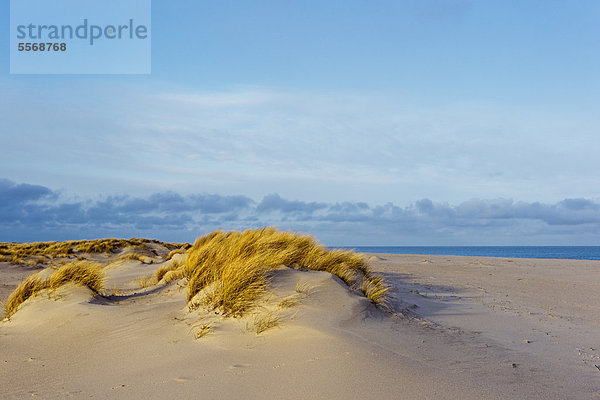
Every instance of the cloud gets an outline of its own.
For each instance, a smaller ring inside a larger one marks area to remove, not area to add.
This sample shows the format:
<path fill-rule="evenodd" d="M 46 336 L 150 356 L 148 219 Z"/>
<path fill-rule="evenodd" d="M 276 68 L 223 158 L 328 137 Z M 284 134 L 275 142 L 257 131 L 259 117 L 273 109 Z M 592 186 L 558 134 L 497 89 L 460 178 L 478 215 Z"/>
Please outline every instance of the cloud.
<path fill-rule="evenodd" d="M 262 213 L 272 211 L 278 211 L 285 214 L 296 214 L 311 215 L 316 211 L 322 209 L 327 208 L 327 204 L 323 203 L 311 202 L 309 203 L 301 201 L 291 201 L 283 199 L 277 194 L 271 194 L 266 196 L 265 196 L 256 208 L 256 212 Z"/>
<path fill-rule="evenodd" d="M 591 199 L 571 198 L 554 203 L 526 202 L 507 199 L 473 199 L 453 205 L 424 198 L 402 207 L 391 202 L 371 205 L 365 202 L 342 202 L 334 203 L 288 200 L 275 193 L 264 196 L 259 203 L 244 195 L 192 194 L 184 195 L 171 191 L 135 197 L 126 195 L 71 200 L 47 187 L 0 180 L 0 241 L 59 240 L 107 236 L 144 236 L 176 241 L 193 241 L 195 237 L 215 229 L 243 229 L 274 225 L 284 229 L 298 230 L 313 234 L 330 244 L 418 245 L 437 244 L 489 245 L 500 244 L 595 244 L 600 237 L 600 203 Z"/>
<path fill-rule="evenodd" d="M 457 203 L 473 197 L 491 198 L 508 197 L 529 201 L 541 200 L 555 202 L 570 197 L 600 196 L 597 173 L 600 161 L 593 152 L 600 144 L 598 118 L 554 112 L 535 111 L 481 101 L 452 104 L 444 101 L 426 103 L 412 96 L 367 92 L 336 92 L 279 90 L 263 87 L 245 87 L 209 92 L 160 87 L 140 88 L 133 86 L 74 87 L 61 89 L 61 102 L 32 88 L 18 86 L 18 91 L 10 84 L 0 89 L 11 89 L 10 101 L 1 101 L 0 133 L 11 136 L 11 141 L 6 141 L 0 169 L 15 180 L 27 181 L 31 176 L 54 187 L 69 183 L 69 189 L 91 196 L 99 192 L 115 195 L 124 192 L 147 199 L 148 193 L 172 191 L 182 195 L 201 192 L 216 193 L 242 193 L 254 199 L 276 192 L 283 198 L 313 201 L 309 193 L 319 193 L 319 200 L 334 203 L 347 201 L 377 203 L 391 201 L 404 204 L 425 197 Z"/>
<path fill-rule="evenodd" d="M 18 184 L 6 179 L 0 179 L 0 206 L 11 204 L 22 204 L 41 199 L 52 195 L 52 191 L 44 186 L 25 184 Z"/>

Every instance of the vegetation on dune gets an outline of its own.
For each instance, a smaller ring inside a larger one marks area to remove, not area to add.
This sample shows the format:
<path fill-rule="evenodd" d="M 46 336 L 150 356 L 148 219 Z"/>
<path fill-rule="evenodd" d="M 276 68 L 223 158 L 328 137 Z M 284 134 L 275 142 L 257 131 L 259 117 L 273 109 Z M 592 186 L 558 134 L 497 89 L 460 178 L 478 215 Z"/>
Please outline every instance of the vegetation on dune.
<path fill-rule="evenodd" d="M 267 291 L 275 269 L 284 267 L 328 272 L 340 278 L 345 284 L 362 293 L 376 305 L 386 307 L 389 288 L 383 278 L 372 273 L 364 256 L 353 251 L 331 250 L 320 244 L 311 236 L 279 231 L 275 228 L 270 227 L 258 230 L 232 231 L 216 231 L 198 238 L 194 245 L 165 243 L 143 239 L 103 239 L 91 241 L 53 242 L 23 244 L 0 243 L 0 256 L 16 259 L 38 257 L 81 257 L 81 253 L 113 253 L 126 247 L 136 246 L 147 254 L 155 250 L 147 246 L 150 242 L 161 244 L 165 249 L 161 254 L 163 261 L 170 260 L 150 275 L 139 278 L 140 287 L 147 287 L 162 282 L 166 283 L 183 278 L 187 279 L 187 300 L 190 307 L 204 306 L 210 310 L 218 310 L 224 316 L 240 317 L 250 310 Z M 5 306 L 6 315 L 10 317 L 24 301 L 45 289 L 54 290 L 66 283 L 70 282 L 87 287 L 95 293 L 101 293 L 103 286 L 103 273 L 100 264 L 80 260 L 67 262 L 45 279 L 33 275 L 23 281 L 10 296 Z M 299 300 L 298 295 L 308 295 L 313 288 L 299 282 L 296 288 L 297 294 L 280 302 L 280 308 L 293 307 Z M 274 313 L 256 319 L 254 323 L 257 333 L 276 325 L 280 321 Z M 145 257 L 138 252 L 120 254 L 122 259 L 135 259 L 143 261 Z M 185 253 L 186 257 L 171 259 L 175 255 Z"/>
<path fill-rule="evenodd" d="M 93 293 L 98 293 L 103 289 L 104 277 L 100 264 L 87 261 L 73 261 L 62 266 L 55 271 L 47 278 L 43 279 L 34 274 L 26 279 L 18 285 L 16 289 L 12 292 L 4 306 L 6 317 L 10 318 L 17 310 L 19 306 L 29 298 L 34 296 L 44 289 L 55 290 L 67 283 L 72 283 L 81 286 L 87 286 Z"/>
<path fill-rule="evenodd" d="M 184 254 L 192 245 L 188 243 L 184 243 L 180 248 L 170 251 L 165 260 L 166 261 L 170 260 L 174 255 L 179 254 Z"/>
<path fill-rule="evenodd" d="M 190 302 L 199 292 L 204 290 L 202 304 L 210 309 L 219 309 L 224 315 L 241 316 L 256 303 L 257 299 L 265 292 L 269 282 L 269 272 L 282 266 L 328 272 L 337 276 L 350 286 L 360 283 L 369 282 L 369 290 L 362 291 L 375 305 L 385 305 L 388 288 L 383 279 L 371 273 L 364 256 L 351 251 L 329 250 L 311 237 L 289 232 L 281 232 L 274 228 L 266 228 L 258 230 L 247 230 L 243 232 L 216 231 L 199 238 L 187 252 L 187 256 L 182 267 L 184 276 L 189 280 L 187 298 Z"/>
<path fill-rule="evenodd" d="M 150 248 L 149 244 L 154 243 L 161 245 L 170 250 L 180 249 L 192 245 L 187 244 L 169 243 L 160 242 L 155 240 L 133 238 L 131 239 L 106 239 L 52 242 L 16 243 L 0 243 L 0 261 L 16 263 L 35 266 L 48 263 L 57 258 L 71 258 L 76 256 L 76 253 L 92 253 L 96 254 L 105 253 L 115 253 L 122 249 L 133 246 L 138 248 L 142 252 L 152 252 L 156 255 L 153 249 Z"/>
<path fill-rule="evenodd" d="M 11 294 L 8 298 L 7 302 L 4 305 L 5 314 L 7 318 L 10 318 L 17 310 L 19 306 L 29 298 L 34 296 L 41 291 L 47 288 L 47 281 L 39 278 L 36 275 L 32 275 L 23 280 Z"/>
<path fill-rule="evenodd" d="M 140 278 L 138 282 L 141 288 L 143 288 L 155 285 L 163 279 L 166 284 L 174 280 L 183 278 L 183 270 L 178 262 L 171 262 L 170 264 L 159 267 L 153 274 L 146 276 Z"/>
<path fill-rule="evenodd" d="M 104 275 L 101 268 L 101 264 L 88 261 L 75 261 L 66 264 L 59 268 L 49 277 L 47 285 L 49 289 L 54 290 L 67 283 L 73 283 L 82 286 L 86 286 L 93 292 L 97 294 L 102 290 L 104 281 Z"/>

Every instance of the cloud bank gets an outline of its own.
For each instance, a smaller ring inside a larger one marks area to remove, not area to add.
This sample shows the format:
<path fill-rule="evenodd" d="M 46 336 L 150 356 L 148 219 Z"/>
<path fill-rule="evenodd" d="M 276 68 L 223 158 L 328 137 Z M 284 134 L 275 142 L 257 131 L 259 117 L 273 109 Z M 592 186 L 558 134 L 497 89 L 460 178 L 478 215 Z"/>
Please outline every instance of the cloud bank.
<path fill-rule="evenodd" d="M 517 201 L 509 199 L 473 199 L 454 205 L 424 198 L 402 207 L 391 202 L 383 204 L 370 204 L 363 202 L 309 202 L 286 199 L 275 193 L 266 195 L 258 201 L 243 195 L 227 196 L 203 193 L 182 195 L 172 191 L 156 193 L 143 197 L 125 196 L 77 199 L 43 186 L 18 183 L 5 179 L 0 181 L 0 241 L 15 241 L 61 240 L 102 237 L 124 237 L 139 236 L 171 241 L 193 241 L 197 236 L 216 229 L 237 229 L 256 228 L 269 225 L 313 234 L 329 245 L 579 245 L 597 244 L 600 234 L 600 203 L 590 199 L 565 199 L 553 204 Z"/>

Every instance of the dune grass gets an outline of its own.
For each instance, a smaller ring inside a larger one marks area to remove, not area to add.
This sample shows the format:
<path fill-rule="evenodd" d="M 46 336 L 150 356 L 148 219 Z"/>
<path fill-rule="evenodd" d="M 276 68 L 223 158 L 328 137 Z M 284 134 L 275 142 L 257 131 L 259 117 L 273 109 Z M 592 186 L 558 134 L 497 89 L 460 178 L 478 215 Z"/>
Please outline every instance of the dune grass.
<path fill-rule="evenodd" d="M 360 289 L 362 293 L 374 303 L 385 309 L 389 309 L 388 294 L 390 287 L 387 285 L 382 277 L 370 275 L 364 279 L 361 285 Z"/>
<path fill-rule="evenodd" d="M 47 279 L 42 279 L 35 274 L 28 277 L 18 285 L 16 289 L 11 294 L 4 305 L 5 314 L 8 319 L 17 311 L 20 305 L 28 299 L 34 296 L 43 290 L 55 290 L 67 283 L 73 283 L 80 286 L 86 286 L 94 293 L 98 294 L 103 289 L 104 279 L 100 264 L 87 261 L 73 261 L 62 266 L 55 271 Z"/>
<path fill-rule="evenodd" d="M 299 269 L 306 269 L 329 272 L 337 276 L 350 286 L 368 279 L 370 283 L 369 290 L 362 291 L 375 305 L 385 305 L 387 291 L 383 279 L 373 276 L 363 255 L 348 251 L 327 249 L 312 237 L 289 232 L 282 232 L 270 227 L 262 229 L 239 232 L 215 231 L 196 240 L 195 244 L 189 249 L 183 267 L 183 275 L 189 280 L 187 300 L 191 301 L 199 292 L 207 288 L 204 294 L 203 304 L 210 309 L 219 309 L 225 316 L 240 316 L 250 309 L 265 292 L 269 283 L 269 272 L 283 266 Z"/>
<path fill-rule="evenodd" d="M 255 316 L 253 323 L 256 334 L 258 335 L 271 328 L 278 326 L 281 322 L 281 317 L 276 314 L 277 313 L 271 312 L 265 312 L 267 313 L 260 314 Z"/>
<path fill-rule="evenodd" d="M 55 271 L 48 279 L 48 288 L 54 290 L 67 283 L 73 283 L 80 286 L 87 286 L 93 293 L 97 294 L 103 289 L 104 281 L 104 276 L 100 264 L 88 261 L 74 261 L 64 265 Z"/>
<path fill-rule="evenodd" d="M 275 269 L 284 267 L 328 272 L 337 276 L 347 285 L 361 292 L 377 306 L 387 307 L 387 296 L 389 289 L 383 278 L 372 273 L 364 256 L 352 251 L 326 249 L 311 236 L 288 232 L 282 232 L 272 227 L 261 229 L 240 231 L 216 231 L 198 238 L 193 246 L 186 244 L 165 243 L 143 239 L 105 239 L 90 241 L 52 242 L 23 244 L 0 243 L 0 257 L 28 257 L 35 254 L 59 256 L 69 255 L 82 257 L 80 253 L 115 252 L 125 247 L 138 246 L 146 251 L 154 251 L 150 248 L 143 248 L 149 243 L 160 243 L 171 252 L 162 259 L 172 258 L 175 254 L 187 254 L 182 264 L 176 259 L 156 270 L 153 274 L 140 278 L 140 287 L 147 287 L 162 281 L 166 283 L 183 278 L 187 280 L 187 300 L 190 308 L 197 303 L 211 310 L 218 310 L 224 316 L 240 317 L 256 306 L 257 302 L 267 291 Z M 48 278 L 43 280 L 34 276 L 28 278 L 20 284 L 9 298 L 5 306 L 6 314 L 9 318 L 26 299 L 45 289 L 53 290 L 68 282 L 86 286 L 96 294 L 103 289 L 103 274 L 99 264 L 81 260 L 69 262 L 59 268 Z M 300 285 L 295 290 L 308 296 L 311 288 Z M 281 307 L 291 307 L 295 303 L 291 300 L 283 303 Z M 136 252 L 122 257 L 137 259 Z"/>
<path fill-rule="evenodd" d="M 36 266 L 40 264 L 47 264 L 56 258 L 73 258 L 77 256 L 77 253 L 91 253 L 96 254 L 105 253 L 110 254 L 118 252 L 127 247 L 137 247 L 143 254 L 149 252 L 156 256 L 156 251 L 148 245 L 152 243 L 161 245 L 171 251 L 189 246 L 189 244 L 167 243 L 149 239 L 140 239 L 136 238 L 128 239 L 116 239 L 111 239 L 81 240 L 76 241 L 50 242 L 18 243 L 0 243 L 0 261 Z"/>
<path fill-rule="evenodd" d="M 170 251 L 165 259 L 165 261 L 167 261 L 171 259 L 174 255 L 179 254 L 185 254 L 185 253 L 192 245 L 188 243 L 184 243 L 181 247 Z"/>
<path fill-rule="evenodd" d="M 172 282 L 174 280 L 180 279 L 184 277 L 184 272 L 182 268 L 180 263 L 176 261 L 173 261 L 167 265 L 162 266 L 157 269 L 153 274 L 141 277 L 138 281 L 140 288 L 143 288 L 155 285 L 162 280 L 166 283 Z"/>
<path fill-rule="evenodd" d="M 6 317 L 9 318 L 16 312 L 19 306 L 29 298 L 34 296 L 41 291 L 47 288 L 47 281 L 39 278 L 35 275 L 31 275 L 21 282 L 8 298 L 6 303 L 4 305 L 4 309 Z"/>
<path fill-rule="evenodd" d="M 146 263 L 147 258 L 143 254 L 135 253 L 128 253 L 130 254 L 125 254 L 119 257 L 119 260 L 132 260 L 139 261 L 143 263 Z"/>

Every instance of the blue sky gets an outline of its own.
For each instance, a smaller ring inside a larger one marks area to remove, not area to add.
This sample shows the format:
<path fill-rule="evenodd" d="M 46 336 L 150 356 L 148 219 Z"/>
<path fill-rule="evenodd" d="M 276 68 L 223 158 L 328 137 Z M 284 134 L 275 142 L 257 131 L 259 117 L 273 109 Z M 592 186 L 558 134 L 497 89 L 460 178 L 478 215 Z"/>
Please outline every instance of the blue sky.
<path fill-rule="evenodd" d="M 330 245 L 392 245 L 597 244 L 600 237 L 600 122 L 597 110 L 600 103 L 599 1 L 473 1 L 461 0 L 351 1 L 152 1 L 152 75 L 9 75 L 8 29 L 0 30 L 0 133 L 4 149 L 0 162 L 0 241 L 18 241 L 140 236 L 187 242 L 212 229 L 240 229 L 270 225 L 311 233 Z M 0 10 L 0 25 L 9 26 L 7 1 Z"/>

